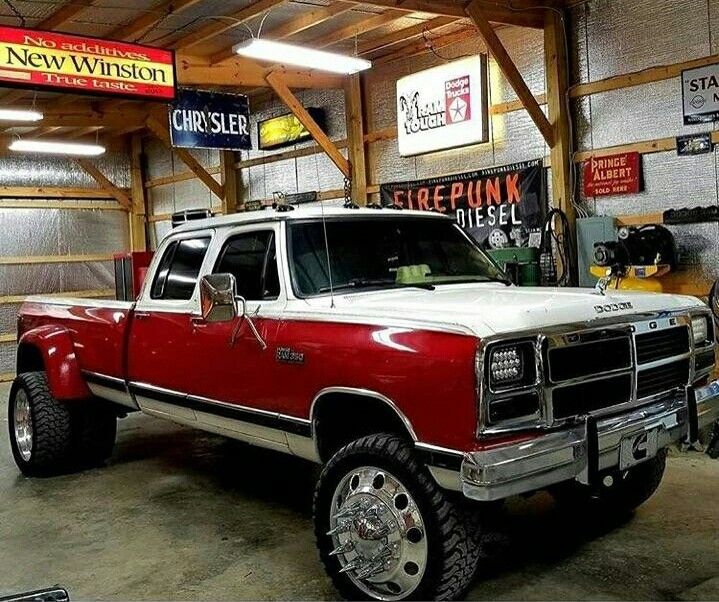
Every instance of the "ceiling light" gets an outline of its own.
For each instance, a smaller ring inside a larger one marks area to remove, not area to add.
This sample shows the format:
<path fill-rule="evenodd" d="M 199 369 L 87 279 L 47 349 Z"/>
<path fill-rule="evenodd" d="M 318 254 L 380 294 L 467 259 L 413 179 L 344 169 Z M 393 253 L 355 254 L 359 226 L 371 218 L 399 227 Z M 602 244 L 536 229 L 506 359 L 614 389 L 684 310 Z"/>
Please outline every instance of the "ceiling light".
<path fill-rule="evenodd" d="M 35 110 L 15 109 L 0 109 L 0 120 L 6 121 L 35 122 L 43 119 L 43 114 L 40 112 Z"/>
<path fill-rule="evenodd" d="M 13 151 L 20 152 L 29 152 L 51 154 L 81 156 L 94 156 L 101 155 L 105 152 L 105 148 L 99 145 L 61 142 L 56 142 L 37 140 L 26 140 L 19 139 L 12 141 L 8 148 Z"/>
<path fill-rule="evenodd" d="M 316 50 L 306 47 L 263 39 L 252 38 L 234 46 L 233 51 L 239 55 L 260 60 L 309 68 L 337 73 L 350 75 L 370 68 L 372 62 L 362 59 L 330 52 Z"/>

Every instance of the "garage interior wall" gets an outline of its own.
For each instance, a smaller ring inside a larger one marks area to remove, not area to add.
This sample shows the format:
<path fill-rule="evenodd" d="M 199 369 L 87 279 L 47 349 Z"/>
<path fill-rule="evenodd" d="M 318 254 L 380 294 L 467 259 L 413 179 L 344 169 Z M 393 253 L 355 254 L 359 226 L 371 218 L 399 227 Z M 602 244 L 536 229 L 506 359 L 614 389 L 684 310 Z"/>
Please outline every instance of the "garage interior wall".
<path fill-rule="evenodd" d="M 111 255 L 129 248 L 129 229 L 127 215 L 114 200 L 78 198 L 49 199 L 31 198 L 13 199 L 3 192 L 0 208 L 0 374 L 14 373 L 16 346 L 15 342 L 16 320 L 21 296 L 34 294 L 82 291 L 89 296 L 114 297 L 114 274 Z M 0 183 L 4 190 L 11 187 L 76 188 L 97 189 L 97 184 L 78 166 L 69 159 L 28 155 L 0 156 Z M 94 162 L 118 187 L 129 188 L 129 157 L 124 153 L 112 152 Z M 47 261 L 57 256 L 69 256 L 66 262 Z M 77 261 L 87 256 L 103 260 Z M 19 208 L 23 204 L 32 204 L 34 208 Z M 46 203 L 53 208 L 36 208 Z M 100 208 L 85 209 L 77 207 L 89 206 Z"/>

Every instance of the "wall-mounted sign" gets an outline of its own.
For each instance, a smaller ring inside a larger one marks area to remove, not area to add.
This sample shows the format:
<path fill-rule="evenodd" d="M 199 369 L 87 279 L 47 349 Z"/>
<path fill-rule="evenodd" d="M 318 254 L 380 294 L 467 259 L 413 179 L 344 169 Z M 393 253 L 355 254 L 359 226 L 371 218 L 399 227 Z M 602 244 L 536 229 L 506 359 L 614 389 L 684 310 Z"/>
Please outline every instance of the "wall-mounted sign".
<path fill-rule="evenodd" d="M 487 74 L 487 55 L 476 55 L 416 73 L 399 79 L 396 85 L 399 153 L 404 157 L 488 141 Z"/>
<path fill-rule="evenodd" d="M 710 131 L 698 134 L 678 136 L 676 139 L 677 153 L 680 156 L 687 156 L 711 153 L 713 150 L 713 145 Z"/>
<path fill-rule="evenodd" d="M 229 94 L 187 89 L 180 89 L 176 100 L 172 103 L 169 113 L 170 130 L 173 146 L 188 148 L 205 148 L 231 150 L 247 150 L 251 148 L 251 141 L 249 131 L 249 102 L 245 95 Z"/>
<path fill-rule="evenodd" d="M 604 156 L 594 156 L 585 162 L 583 168 L 584 197 L 590 197 L 610 195 L 634 194 L 641 191 L 641 161 L 639 152 L 628 152 Z"/>
<path fill-rule="evenodd" d="M 175 72 L 174 55 L 172 51 L 140 45 L 58 33 L 1 26 L 0 31 L 0 85 L 7 87 L 19 87 L 39 89 L 49 89 L 119 96 L 149 98 L 159 100 L 172 100 L 175 96 Z"/>
<path fill-rule="evenodd" d="M 398 205 L 404 208 L 427 211 L 432 210 L 455 216 L 458 224 L 480 243 L 484 243 L 492 230 L 501 229 L 509 233 L 513 228 L 534 229 L 543 226 L 546 203 L 546 189 L 541 159 L 460 174 L 415 181 L 381 184 L 380 189 L 382 205 Z"/>
<path fill-rule="evenodd" d="M 691 124 L 715 121 L 719 118 L 719 65 L 715 64 L 693 69 L 682 71 L 682 89 L 684 124 Z"/>
<path fill-rule="evenodd" d="M 311 135 L 295 116 L 290 113 L 258 122 L 258 145 L 260 150 L 272 150 L 292 145 L 310 139 Z M 324 132 L 326 126 L 324 109 L 319 108 L 306 108 L 308 112 Z"/>

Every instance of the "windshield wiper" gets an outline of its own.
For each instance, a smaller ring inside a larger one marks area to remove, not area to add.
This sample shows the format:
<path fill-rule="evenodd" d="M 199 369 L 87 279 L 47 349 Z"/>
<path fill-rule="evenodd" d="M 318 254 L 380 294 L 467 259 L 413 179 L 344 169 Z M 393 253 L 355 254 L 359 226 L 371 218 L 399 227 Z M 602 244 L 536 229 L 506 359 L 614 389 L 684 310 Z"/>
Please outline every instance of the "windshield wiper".
<path fill-rule="evenodd" d="M 445 281 L 435 281 L 435 284 L 441 285 L 448 284 L 460 284 L 484 282 L 495 282 L 504 284 L 506 286 L 510 286 L 514 283 L 509 279 L 493 276 L 479 276 L 471 278 L 452 279 Z"/>
<path fill-rule="evenodd" d="M 419 288 L 425 290 L 434 290 L 435 286 L 430 283 L 399 283 L 393 280 L 377 279 L 364 279 L 358 278 L 337 285 L 321 287 L 317 292 L 321 293 L 358 288 L 373 287 L 378 286 L 392 288 Z"/>

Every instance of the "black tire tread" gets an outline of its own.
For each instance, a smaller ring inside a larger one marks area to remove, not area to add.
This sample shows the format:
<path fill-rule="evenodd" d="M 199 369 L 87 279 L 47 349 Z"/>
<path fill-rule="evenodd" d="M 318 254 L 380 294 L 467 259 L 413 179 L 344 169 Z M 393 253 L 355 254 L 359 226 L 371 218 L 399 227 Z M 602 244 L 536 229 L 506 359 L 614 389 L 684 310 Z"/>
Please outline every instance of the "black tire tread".
<path fill-rule="evenodd" d="M 344 465 L 350 466 L 354 459 L 360 460 L 369 456 L 384 460 L 384 465 L 390 464 L 392 472 L 418 495 L 418 504 L 425 500 L 424 516 L 428 533 L 432 529 L 436 536 L 431 540 L 442 547 L 431 552 L 427 570 L 433 573 L 412 595 L 410 599 L 428 599 L 445 600 L 461 598 L 466 592 L 476 572 L 480 557 L 480 548 L 467 521 L 463 519 L 462 510 L 453 504 L 439 487 L 424 465 L 418 461 L 410 444 L 394 434 L 374 434 L 355 440 L 338 451 L 323 469 L 314 497 L 315 536 L 321 559 L 338 592 L 346 599 L 356 599 L 365 597 L 346 576 L 337 573 L 338 563 L 337 558 L 329 556 L 331 542 L 326 533 L 326 520 L 320 515 L 323 511 L 323 497 L 336 486 L 338 473 Z"/>

